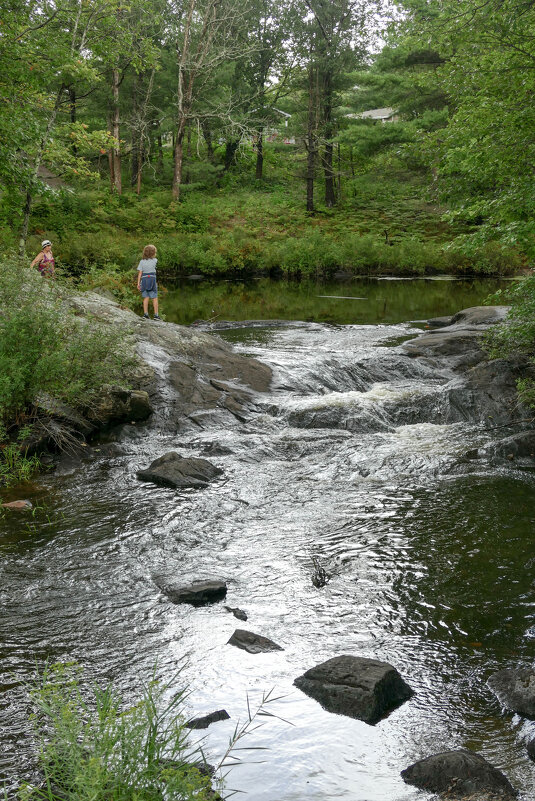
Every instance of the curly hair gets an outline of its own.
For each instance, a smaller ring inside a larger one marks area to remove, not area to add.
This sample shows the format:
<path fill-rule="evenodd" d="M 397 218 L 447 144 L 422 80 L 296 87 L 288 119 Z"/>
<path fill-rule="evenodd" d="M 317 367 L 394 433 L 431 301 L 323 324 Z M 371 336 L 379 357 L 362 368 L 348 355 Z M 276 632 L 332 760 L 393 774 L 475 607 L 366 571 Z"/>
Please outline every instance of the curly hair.
<path fill-rule="evenodd" d="M 151 259 L 155 257 L 157 252 L 157 250 L 155 246 L 151 244 L 144 246 L 143 253 L 143 258 L 146 259 Z"/>

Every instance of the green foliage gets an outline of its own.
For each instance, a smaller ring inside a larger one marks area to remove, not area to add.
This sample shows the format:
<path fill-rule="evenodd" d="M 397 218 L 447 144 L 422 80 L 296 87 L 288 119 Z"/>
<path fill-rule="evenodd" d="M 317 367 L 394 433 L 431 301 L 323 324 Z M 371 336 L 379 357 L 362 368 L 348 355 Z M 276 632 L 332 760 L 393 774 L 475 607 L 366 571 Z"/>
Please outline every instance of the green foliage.
<path fill-rule="evenodd" d="M 531 359 L 535 359 L 535 275 L 530 275 L 514 282 L 506 291 L 501 290 L 489 298 L 488 302 L 502 304 L 510 304 L 511 308 L 506 321 L 501 325 L 493 327 L 486 336 L 486 342 L 490 355 L 494 358 L 513 356 L 519 356 Z"/>
<path fill-rule="evenodd" d="M 15 261 L 4 259 L 1 266 L 0 305 L 2 312 L 0 319 L 0 422 L 6 425 L 26 411 L 39 393 L 46 392 L 56 399 L 68 403 L 76 408 L 82 408 L 89 403 L 93 394 L 103 383 L 123 381 L 129 362 L 119 336 L 78 318 L 65 306 L 50 284 L 36 272 L 24 269 Z"/>
<path fill-rule="evenodd" d="M 0 422 L 0 486 L 9 486 L 23 482 L 28 481 L 34 473 L 38 471 L 40 464 L 39 459 L 34 455 L 28 457 L 26 452 L 21 444 L 27 439 L 31 432 L 31 427 L 25 426 L 19 430 L 16 441 L 10 441 L 8 434 L 4 425 Z"/>
<path fill-rule="evenodd" d="M 530 365 L 532 371 L 535 366 L 535 275 L 529 275 L 514 283 L 505 291 L 499 291 L 488 299 L 488 303 L 507 303 L 511 305 L 509 313 L 505 322 L 490 329 L 485 338 L 485 344 L 490 356 L 494 358 L 519 358 Z M 517 388 L 520 401 L 531 408 L 535 408 L 535 381 L 529 375 L 517 381 Z"/>
<path fill-rule="evenodd" d="M 20 801 L 131 801 L 206 801 L 213 797 L 209 779 L 201 774 L 193 762 L 204 763 L 202 752 L 190 746 L 183 714 L 184 692 L 153 678 L 136 704 L 128 707 L 111 685 L 102 688 L 94 684 L 91 693 L 83 691 L 81 669 L 73 664 L 58 664 L 47 667 L 30 692 L 35 711 L 34 723 L 39 746 L 39 761 L 46 781 L 41 789 L 25 784 L 19 791 Z"/>

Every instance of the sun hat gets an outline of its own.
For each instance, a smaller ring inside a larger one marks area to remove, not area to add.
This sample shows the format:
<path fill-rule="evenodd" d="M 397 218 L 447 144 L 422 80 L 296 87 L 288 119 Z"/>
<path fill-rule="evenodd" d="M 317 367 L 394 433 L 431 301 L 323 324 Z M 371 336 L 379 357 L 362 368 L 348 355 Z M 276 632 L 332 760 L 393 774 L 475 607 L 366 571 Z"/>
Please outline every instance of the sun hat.
<path fill-rule="evenodd" d="M 49 246 L 52 244 L 50 240 L 46 239 L 41 242 L 42 247 Z"/>

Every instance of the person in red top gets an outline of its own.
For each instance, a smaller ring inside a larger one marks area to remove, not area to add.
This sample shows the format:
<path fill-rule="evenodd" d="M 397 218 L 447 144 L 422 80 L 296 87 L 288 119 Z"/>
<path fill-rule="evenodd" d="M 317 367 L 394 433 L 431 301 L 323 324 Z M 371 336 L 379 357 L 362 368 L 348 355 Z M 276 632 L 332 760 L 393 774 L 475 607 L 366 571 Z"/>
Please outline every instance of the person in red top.
<path fill-rule="evenodd" d="M 31 263 L 31 267 L 37 266 L 38 271 L 45 277 L 54 277 L 55 273 L 55 261 L 52 252 L 52 243 L 48 240 L 42 240 L 42 249 Z"/>

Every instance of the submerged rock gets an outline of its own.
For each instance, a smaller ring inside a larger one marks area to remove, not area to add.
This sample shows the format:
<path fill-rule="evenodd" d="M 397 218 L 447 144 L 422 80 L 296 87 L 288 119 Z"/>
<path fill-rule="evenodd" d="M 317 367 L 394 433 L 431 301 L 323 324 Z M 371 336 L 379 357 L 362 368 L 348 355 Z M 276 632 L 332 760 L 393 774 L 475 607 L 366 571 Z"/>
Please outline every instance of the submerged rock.
<path fill-rule="evenodd" d="M 293 682 L 297 687 L 316 700 L 328 711 L 349 716 L 371 724 L 376 723 L 389 712 L 411 697 L 415 693 L 402 678 L 396 669 L 387 663 L 373 659 L 343 655 L 329 660 L 312 668 Z"/>
<path fill-rule="evenodd" d="M 227 586 L 225 582 L 216 580 L 195 581 L 188 585 L 178 584 L 167 578 L 158 576 L 154 578 L 156 584 L 169 599 L 174 603 L 186 603 L 195 606 L 201 606 L 210 604 L 224 599 L 227 592 Z"/>
<path fill-rule="evenodd" d="M 533 761 L 535 761 L 535 738 L 532 739 L 527 742 L 527 753 L 529 758 Z"/>
<path fill-rule="evenodd" d="M 148 468 L 137 472 L 138 479 L 160 485 L 177 488 L 194 487 L 201 488 L 207 486 L 210 481 L 222 474 L 223 471 L 206 460 L 198 458 L 185 458 L 174 452 L 169 452 L 151 463 Z"/>
<path fill-rule="evenodd" d="M 248 652 L 248 653 L 255 654 L 272 651 L 281 650 L 285 650 L 268 638 L 245 630 L 236 629 L 228 642 L 228 643 Z"/>
<path fill-rule="evenodd" d="M 490 676 L 488 683 L 497 696 L 500 702 L 508 709 L 530 719 L 535 720 L 535 668 L 520 668 L 518 669 L 503 669 Z"/>
<path fill-rule="evenodd" d="M 33 507 L 32 503 L 28 500 L 17 500 L 11 502 L 3 503 L 1 504 L 2 508 L 15 511 L 30 511 Z"/>
<path fill-rule="evenodd" d="M 224 720 L 230 719 L 230 715 L 224 710 L 217 710 L 207 715 L 189 720 L 185 725 L 187 728 L 194 729 L 205 729 L 212 723 Z"/>
<path fill-rule="evenodd" d="M 448 799 L 480 798 L 480 793 L 485 793 L 485 801 L 493 799 L 512 799 L 516 797 L 516 792 L 504 774 L 485 760 L 481 755 L 464 749 L 460 749 L 437 754 L 415 763 L 400 773 L 406 783 L 434 793 L 447 793 Z"/>

